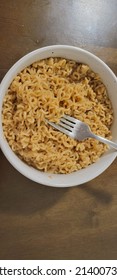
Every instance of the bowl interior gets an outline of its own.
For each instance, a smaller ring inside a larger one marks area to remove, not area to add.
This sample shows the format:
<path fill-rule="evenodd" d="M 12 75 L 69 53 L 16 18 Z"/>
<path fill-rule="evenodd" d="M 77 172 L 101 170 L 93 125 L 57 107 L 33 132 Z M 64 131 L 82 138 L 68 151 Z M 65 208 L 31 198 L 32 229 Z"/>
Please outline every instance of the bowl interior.
<path fill-rule="evenodd" d="M 29 166 L 20 160 L 12 151 L 4 137 L 3 133 L 1 117 L 1 113 L 3 100 L 5 94 L 10 84 L 15 76 L 26 67 L 32 63 L 39 60 L 50 57 L 62 57 L 68 59 L 70 59 L 87 64 L 91 67 L 93 71 L 99 73 L 104 83 L 107 88 L 110 100 L 111 100 L 114 112 L 114 119 L 112 127 L 112 135 L 113 141 L 117 141 L 117 82 L 117 78 L 106 64 L 97 57 L 90 53 L 84 50 L 75 47 L 67 46 L 62 46 L 56 45 L 42 48 L 34 51 L 28 54 L 19 60 L 7 73 L 1 83 L 0 90 L 0 136 L 1 134 L 0 142 L 1 148 L 6 157 L 13 166 L 20 172 L 25 176 L 34 181 L 41 184 L 58 187 L 68 187 L 82 184 L 96 177 L 104 171 L 113 161 L 117 155 L 117 151 L 110 149 L 95 163 L 82 170 L 74 172 L 70 174 L 65 175 L 61 174 L 51 174 L 44 172 L 39 171 Z"/>

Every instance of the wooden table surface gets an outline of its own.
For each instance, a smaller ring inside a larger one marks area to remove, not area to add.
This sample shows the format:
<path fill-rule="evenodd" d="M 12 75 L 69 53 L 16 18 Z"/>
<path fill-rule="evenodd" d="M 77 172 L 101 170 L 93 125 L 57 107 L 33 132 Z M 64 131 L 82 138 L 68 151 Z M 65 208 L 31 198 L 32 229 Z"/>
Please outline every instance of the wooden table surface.
<path fill-rule="evenodd" d="M 56 188 L 40 185 L 29 180 L 15 170 L 0 150 L 0 259 L 66 259 L 70 260 L 75 259 L 117 259 L 117 160 L 102 174 L 95 179 L 83 185 L 70 188 Z M 33 50 L 47 45 L 56 44 L 66 44 L 81 47 L 94 53 L 109 65 L 115 74 L 117 74 L 117 0 L 110 0 L 52 0 L 0 0 L 0 30 L 1 34 L 0 47 L 0 80 L 14 63 L 24 55 Z"/>

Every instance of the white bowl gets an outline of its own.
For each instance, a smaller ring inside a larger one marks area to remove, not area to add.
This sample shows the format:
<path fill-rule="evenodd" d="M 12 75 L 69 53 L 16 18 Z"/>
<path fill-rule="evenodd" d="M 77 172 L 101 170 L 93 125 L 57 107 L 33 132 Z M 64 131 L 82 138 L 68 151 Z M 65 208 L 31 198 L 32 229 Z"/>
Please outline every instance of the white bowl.
<path fill-rule="evenodd" d="M 3 79 L 0 86 L 0 145 L 3 152 L 6 157 L 11 164 L 22 174 L 28 178 L 38 183 L 45 185 L 56 187 L 69 187 L 82 184 L 91 180 L 95 178 L 111 165 L 117 155 L 117 151 L 110 149 L 95 163 L 79 171 L 74 172 L 70 174 L 47 174 L 49 173 L 39 171 L 29 166 L 19 159 L 14 153 L 9 146 L 3 135 L 1 116 L 2 105 L 4 96 L 9 86 L 13 79 L 17 74 L 19 72 L 29 65 L 38 60 L 50 57 L 63 57 L 67 59 L 75 60 L 87 64 L 91 67 L 93 71 L 99 73 L 102 79 L 108 90 L 108 93 L 113 106 L 114 114 L 114 121 L 112 127 L 112 135 L 113 141 L 117 142 L 117 78 L 108 66 L 104 62 L 94 55 L 87 51 L 76 47 L 61 45 L 54 45 L 38 49 L 26 55 L 17 62 L 14 65 L 7 73 Z"/>

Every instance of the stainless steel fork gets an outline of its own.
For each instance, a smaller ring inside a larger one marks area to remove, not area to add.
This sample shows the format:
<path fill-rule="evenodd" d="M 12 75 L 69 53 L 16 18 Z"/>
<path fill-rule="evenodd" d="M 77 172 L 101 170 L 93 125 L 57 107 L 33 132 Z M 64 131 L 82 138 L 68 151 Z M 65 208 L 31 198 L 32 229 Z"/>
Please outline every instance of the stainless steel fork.
<path fill-rule="evenodd" d="M 88 138 L 93 138 L 112 147 L 117 150 L 117 143 L 115 143 L 103 137 L 96 135 L 93 133 L 91 131 L 88 125 L 85 123 L 79 120 L 74 118 L 67 115 L 65 115 L 59 120 L 61 121 L 57 124 L 54 123 L 47 120 L 46 120 L 48 124 L 49 124 L 56 129 L 66 134 L 72 138 L 76 139 L 77 140 L 81 141 Z"/>

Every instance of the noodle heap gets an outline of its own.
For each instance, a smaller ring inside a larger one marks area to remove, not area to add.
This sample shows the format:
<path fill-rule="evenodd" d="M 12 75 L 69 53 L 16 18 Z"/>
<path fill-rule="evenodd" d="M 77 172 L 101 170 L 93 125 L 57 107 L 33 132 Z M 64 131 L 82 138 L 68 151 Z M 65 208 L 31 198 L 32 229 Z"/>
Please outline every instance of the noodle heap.
<path fill-rule="evenodd" d="M 95 134 L 97 134 L 107 138 L 111 138 L 110 128 L 113 120 L 113 115 L 111 103 L 108 97 L 106 88 L 98 75 L 91 70 L 88 65 L 61 58 L 48 58 L 32 64 L 17 75 L 12 82 L 4 98 L 3 107 L 3 128 L 4 134 L 12 150 L 26 163 L 42 171 L 54 173 L 70 173 L 85 167 L 93 163 L 107 150 L 107 146 L 94 139 L 88 139 L 79 142 L 56 130 L 46 123 L 46 119 L 56 123 L 60 121 L 59 120 L 65 113 L 87 123 Z"/>

